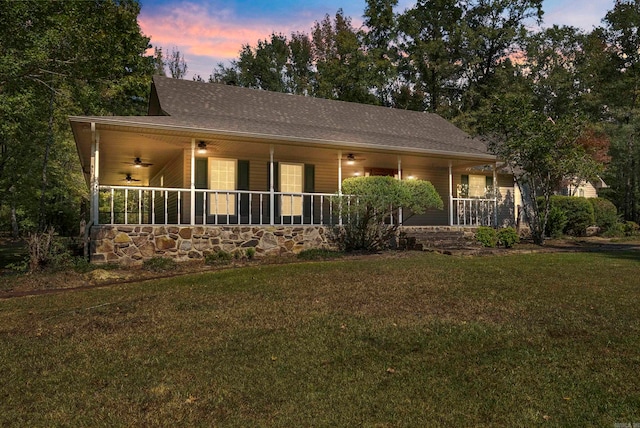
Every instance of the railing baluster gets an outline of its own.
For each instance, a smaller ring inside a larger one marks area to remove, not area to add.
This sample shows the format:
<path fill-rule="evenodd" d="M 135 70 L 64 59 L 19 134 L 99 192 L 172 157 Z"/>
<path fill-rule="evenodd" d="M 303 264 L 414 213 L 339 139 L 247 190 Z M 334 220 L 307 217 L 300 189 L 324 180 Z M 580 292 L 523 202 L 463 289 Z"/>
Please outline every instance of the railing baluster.
<path fill-rule="evenodd" d="M 181 224 L 182 210 L 182 206 L 181 191 L 178 191 L 177 194 L 177 202 L 178 206 L 177 215 L 177 224 L 179 225 Z"/>
<path fill-rule="evenodd" d="M 112 187 L 110 194 L 111 195 L 110 204 L 110 208 L 111 212 L 110 214 L 111 220 L 111 224 L 114 224 L 114 195 L 115 191 Z"/>
<path fill-rule="evenodd" d="M 206 225 L 206 207 L 208 196 L 208 192 L 201 192 L 203 193 L 203 197 L 202 216 L 202 224 L 205 225 Z"/>

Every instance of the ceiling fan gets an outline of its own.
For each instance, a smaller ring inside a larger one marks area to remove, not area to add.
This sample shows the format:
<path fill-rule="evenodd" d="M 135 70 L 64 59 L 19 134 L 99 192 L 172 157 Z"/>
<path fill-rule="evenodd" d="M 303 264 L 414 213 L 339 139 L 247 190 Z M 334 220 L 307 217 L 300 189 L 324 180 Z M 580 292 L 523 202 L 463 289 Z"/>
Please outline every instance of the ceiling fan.
<path fill-rule="evenodd" d="M 141 167 L 147 168 L 153 165 L 152 163 L 144 162 L 142 161 L 140 157 L 135 157 L 137 158 L 134 158 L 133 162 L 124 162 L 124 164 L 133 166 L 136 168 L 143 168 Z"/>
<path fill-rule="evenodd" d="M 345 160 L 347 165 L 353 165 L 357 162 L 363 161 L 367 159 L 360 157 L 355 157 L 357 156 L 353 153 L 348 153 L 344 159 Z"/>
<path fill-rule="evenodd" d="M 132 178 L 131 174 L 127 173 L 122 181 L 124 181 L 128 183 L 136 182 L 140 182 L 141 180 L 133 178 Z"/>

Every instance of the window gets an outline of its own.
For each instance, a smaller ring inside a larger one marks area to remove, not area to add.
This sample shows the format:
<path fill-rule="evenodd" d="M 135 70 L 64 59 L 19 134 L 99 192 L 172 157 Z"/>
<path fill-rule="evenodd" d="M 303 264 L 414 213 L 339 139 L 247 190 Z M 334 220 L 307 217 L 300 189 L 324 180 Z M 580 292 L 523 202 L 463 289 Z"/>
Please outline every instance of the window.
<path fill-rule="evenodd" d="M 282 193 L 303 193 L 303 174 L 304 166 L 301 164 L 292 164 L 280 163 L 280 189 Z M 302 215 L 302 196 L 285 194 L 281 196 L 281 214 L 284 216 L 298 216 Z"/>
<path fill-rule="evenodd" d="M 209 214 L 214 215 L 234 215 L 236 206 L 236 196 L 232 193 L 225 193 L 224 191 L 236 191 L 236 160 L 230 159 L 224 159 L 208 158 L 209 168 L 209 189 L 219 191 L 218 193 L 208 193 L 209 203 Z"/>
<path fill-rule="evenodd" d="M 482 198 L 493 197 L 491 196 L 493 189 L 493 177 L 482 175 L 461 175 L 461 182 L 458 186 L 457 192 L 459 197 L 466 198 Z"/>

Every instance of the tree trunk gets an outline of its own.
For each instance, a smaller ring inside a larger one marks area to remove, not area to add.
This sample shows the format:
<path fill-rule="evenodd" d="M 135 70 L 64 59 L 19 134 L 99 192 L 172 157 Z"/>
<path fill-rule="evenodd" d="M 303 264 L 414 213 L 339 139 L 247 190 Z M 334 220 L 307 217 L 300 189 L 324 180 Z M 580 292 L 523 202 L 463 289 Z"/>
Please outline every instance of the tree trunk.
<path fill-rule="evenodd" d="M 42 181 L 38 225 L 40 231 L 44 232 L 46 228 L 46 215 L 45 211 L 46 197 L 46 191 L 48 186 L 47 169 L 49 156 L 54 140 L 54 132 L 53 128 L 54 116 L 54 93 L 52 90 L 49 107 L 48 136 L 44 156 L 42 172 Z"/>
<path fill-rule="evenodd" d="M 12 236 L 14 239 L 18 239 L 19 235 L 19 229 L 17 219 L 15 201 L 12 200 L 11 205 L 11 220 Z"/>

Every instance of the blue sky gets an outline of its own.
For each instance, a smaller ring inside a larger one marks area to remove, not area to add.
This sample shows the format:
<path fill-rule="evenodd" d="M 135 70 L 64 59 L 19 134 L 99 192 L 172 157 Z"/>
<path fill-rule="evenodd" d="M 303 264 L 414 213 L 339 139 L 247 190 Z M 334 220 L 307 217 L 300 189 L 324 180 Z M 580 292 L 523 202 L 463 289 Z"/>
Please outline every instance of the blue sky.
<path fill-rule="evenodd" d="M 352 19 L 355 26 L 360 26 L 366 0 L 307 0 L 303 1 L 277 0 L 141 0 L 142 8 L 139 20 L 143 33 L 151 38 L 152 45 L 162 47 L 166 51 L 176 48 L 183 54 L 188 65 L 188 78 L 198 73 L 206 80 L 216 64 L 236 58 L 243 44 L 255 45 L 257 40 L 266 38 L 273 32 L 287 35 L 296 31 L 309 32 L 314 22 L 322 19 L 326 13 L 332 15 L 340 8 Z M 598 25 L 608 10 L 613 8 L 614 0 L 544 0 L 543 7 L 545 13 L 543 26 L 569 25 L 589 30 Z M 401 11 L 415 4 L 415 0 L 400 0 L 398 9 Z"/>

